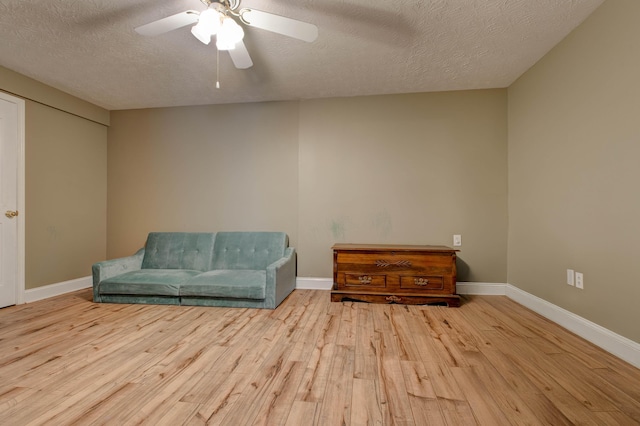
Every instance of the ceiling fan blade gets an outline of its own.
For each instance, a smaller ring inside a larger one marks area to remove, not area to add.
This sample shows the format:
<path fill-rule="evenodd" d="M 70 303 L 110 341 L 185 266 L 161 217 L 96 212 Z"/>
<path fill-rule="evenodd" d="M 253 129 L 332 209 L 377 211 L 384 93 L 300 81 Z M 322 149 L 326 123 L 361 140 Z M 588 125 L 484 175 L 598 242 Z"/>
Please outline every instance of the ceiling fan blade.
<path fill-rule="evenodd" d="M 192 10 L 187 10 L 187 11 L 176 14 L 150 23 L 139 27 L 135 28 L 136 32 L 142 35 L 149 36 L 154 36 L 168 32 L 197 22 L 199 18 L 199 13 Z"/>
<path fill-rule="evenodd" d="M 245 69 L 250 68 L 253 64 L 252 60 L 246 47 L 243 41 L 241 41 L 236 44 L 235 48 L 228 51 L 234 64 L 236 68 L 241 69 Z"/>
<path fill-rule="evenodd" d="M 304 22 L 257 10 L 245 8 L 239 11 L 240 17 L 245 24 L 294 38 L 308 42 L 312 42 L 316 40 L 318 36 L 318 27 L 312 24 Z"/>

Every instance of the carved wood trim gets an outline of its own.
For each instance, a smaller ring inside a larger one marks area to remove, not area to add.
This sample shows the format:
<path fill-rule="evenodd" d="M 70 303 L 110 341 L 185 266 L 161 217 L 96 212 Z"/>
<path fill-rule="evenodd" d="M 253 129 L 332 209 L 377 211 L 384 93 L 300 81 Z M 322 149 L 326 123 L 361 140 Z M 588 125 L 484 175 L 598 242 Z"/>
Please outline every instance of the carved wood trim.
<path fill-rule="evenodd" d="M 386 260 L 380 259 L 381 260 L 376 260 L 375 265 L 378 267 L 385 268 L 390 266 L 407 267 L 411 267 L 411 261 L 407 260 L 399 260 L 395 262 L 390 262 Z"/>

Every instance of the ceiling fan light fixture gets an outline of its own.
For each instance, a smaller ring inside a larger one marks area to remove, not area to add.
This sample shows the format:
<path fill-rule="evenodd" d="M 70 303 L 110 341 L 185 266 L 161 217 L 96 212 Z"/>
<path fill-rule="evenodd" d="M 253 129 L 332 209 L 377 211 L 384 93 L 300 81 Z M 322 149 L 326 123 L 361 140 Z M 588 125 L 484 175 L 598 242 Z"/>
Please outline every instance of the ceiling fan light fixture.
<path fill-rule="evenodd" d="M 217 34 L 217 40 L 216 45 L 219 50 L 232 50 L 238 42 L 242 41 L 244 36 L 244 31 L 241 26 L 236 23 L 235 20 L 227 16 L 222 19 L 222 23 Z"/>
<path fill-rule="evenodd" d="M 192 27 L 191 32 L 198 40 L 207 45 L 210 43 L 212 35 L 201 27 L 197 25 L 196 25 Z"/>
<path fill-rule="evenodd" d="M 252 67 L 253 63 L 243 39 L 245 30 L 236 22 L 236 17 L 241 24 L 308 42 L 314 42 L 318 36 L 318 28 L 313 24 L 277 15 L 271 13 L 248 8 L 238 9 L 242 0 L 199 0 L 206 6 L 206 10 L 199 12 L 195 10 L 187 10 L 135 28 L 136 33 L 147 36 L 155 36 L 192 25 L 191 31 L 196 38 L 206 45 L 210 44 L 212 36 L 216 35 L 217 52 L 224 50 L 228 51 L 234 65 L 238 69 L 246 69 Z"/>
<path fill-rule="evenodd" d="M 191 32 L 198 40 L 205 44 L 209 44 L 212 36 L 216 34 L 220 28 L 223 15 L 216 10 L 209 8 L 199 14 L 198 23 L 192 27 Z"/>
<path fill-rule="evenodd" d="M 221 51 L 228 50 L 226 51 L 235 49 L 236 43 L 230 43 L 223 40 L 221 40 L 218 36 L 218 40 L 216 42 L 216 46 L 218 50 L 223 50 Z"/>

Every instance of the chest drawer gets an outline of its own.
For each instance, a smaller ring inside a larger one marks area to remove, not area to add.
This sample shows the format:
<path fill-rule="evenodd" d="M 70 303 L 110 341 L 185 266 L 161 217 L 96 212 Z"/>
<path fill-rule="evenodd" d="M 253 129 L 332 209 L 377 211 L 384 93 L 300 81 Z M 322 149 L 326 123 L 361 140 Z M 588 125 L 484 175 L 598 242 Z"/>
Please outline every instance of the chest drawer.
<path fill-rule="evenodd" d="M 400 289 L 419 290 L 439 290 L 444 289 L 444 281 L 442 276 L 406 276 L 402 275 L 404 276 L 400 276 Z"/>
<path fill-rule="evenodd" d="M 386 288 L 386 275 L 358 274 L 360 273 L 344 273 L 344 287 L 354 287 L 377 288 Z"/>

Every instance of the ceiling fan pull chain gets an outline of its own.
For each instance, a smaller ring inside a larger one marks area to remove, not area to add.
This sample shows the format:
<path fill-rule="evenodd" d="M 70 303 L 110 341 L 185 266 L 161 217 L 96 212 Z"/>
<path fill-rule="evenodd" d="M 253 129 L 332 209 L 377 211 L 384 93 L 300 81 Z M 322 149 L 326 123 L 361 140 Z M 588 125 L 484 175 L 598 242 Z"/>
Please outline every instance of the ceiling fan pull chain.
<path fill-rule="evenodd" d="M 216 48 L 216 88 L 218 89 L 220 88 L 219 77 L 219 49 Z"/>

